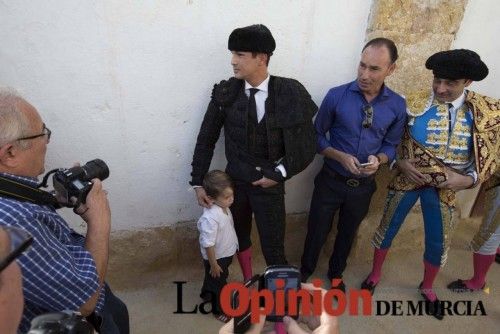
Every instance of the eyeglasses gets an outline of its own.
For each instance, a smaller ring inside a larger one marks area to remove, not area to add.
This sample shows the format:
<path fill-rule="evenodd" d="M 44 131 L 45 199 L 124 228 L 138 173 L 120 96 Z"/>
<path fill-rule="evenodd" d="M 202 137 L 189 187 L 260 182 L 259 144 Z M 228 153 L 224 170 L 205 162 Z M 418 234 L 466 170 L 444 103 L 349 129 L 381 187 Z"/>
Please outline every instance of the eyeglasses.
<path fill-rule="evenodd" d="M 373 120 L 373 115 L 374 111 L 372 106 L 370 105 L 364 105 L 362 108 L 363 112 L 365 113 L 365 117 L 363 121 L 362 126 L 365 128 L 369 128 L 372 126 Z"/>
<path fill-rule="evenodd" d="M 52 133 L 50 129 L 45 126 L 45 124 L 43 124 L 43 129 L 41 134 L 19 138 L 16 140 L 26 140 L 33 139 L 47 135 L 47 140 L 50 140 L 51 134 Z"/>
<path fill-rule="evenodd" d="M 6 247 L 2 245 L 4 238 L 1 238 L 2 242 L 0 244 L 0 272 L 4 269 L 24 252 L 30 246 L 33 241 L 33 237 L 29 233 L 22 229 L 14 227 L 0 227 L 0 234 L 2 231 L 6 232 L 8 238 L 7 239 L 8 244 L 6 248 L 8 249 L 7 253 L 2 252 L 1 249 Z"/>

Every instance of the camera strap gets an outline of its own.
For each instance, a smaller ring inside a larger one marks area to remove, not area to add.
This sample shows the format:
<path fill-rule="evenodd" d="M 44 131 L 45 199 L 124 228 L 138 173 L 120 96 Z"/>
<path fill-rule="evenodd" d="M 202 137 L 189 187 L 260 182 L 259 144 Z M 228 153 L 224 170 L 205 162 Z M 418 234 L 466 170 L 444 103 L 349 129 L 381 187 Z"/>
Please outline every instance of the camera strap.
<path fill-rule="evenodd" d="M 51 205 L 57 208 L 61 207 L 54 195 L 46 191 L 32 187 L 10 179 L 6 178 L 0 176 L 0 196 L 5 197 L 12 198 L 21 201 L 26 201 L 42 205 Z"/>

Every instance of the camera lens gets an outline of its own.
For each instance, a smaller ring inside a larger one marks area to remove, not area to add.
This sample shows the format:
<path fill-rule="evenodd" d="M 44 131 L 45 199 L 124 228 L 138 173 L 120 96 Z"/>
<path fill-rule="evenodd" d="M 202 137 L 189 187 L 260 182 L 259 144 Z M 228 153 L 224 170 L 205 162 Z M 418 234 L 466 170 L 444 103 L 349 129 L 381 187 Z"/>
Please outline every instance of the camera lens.
<path fill-rule="evenodd" d="M 83 166 L 82 167 L 85 173 L 84 180 L 89 181 L 95 178 L 97 178 L 101 180 L 101 181 L 109 177 L 109 169 L 105 162 L 99 159 L 95 159 L 88 162 Z"/>

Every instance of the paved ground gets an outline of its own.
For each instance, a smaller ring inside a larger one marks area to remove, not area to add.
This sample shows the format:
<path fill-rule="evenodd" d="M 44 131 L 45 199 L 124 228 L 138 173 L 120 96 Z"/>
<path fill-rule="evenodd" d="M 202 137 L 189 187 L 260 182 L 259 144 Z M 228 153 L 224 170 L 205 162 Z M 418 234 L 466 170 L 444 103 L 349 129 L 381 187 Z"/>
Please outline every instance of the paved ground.
<path fill-rule="evenodd" d="M 440 299 L 454 302 L 467 300 L 471 301 L 473 313 L 480 300 L 484 306 L 487 315 L 465 316 L 448 316 L 441 322 L 429 316 L 394 316 L 386 315 L 358 316 L 342 315 L 339 320 L 341 333 L 475 333 L 479 334 L 500 333 L 500 264 L 494 263 L 489 273 L 487 284 L 490 293 L 483 292 L 464 294 L 456 294 L 446 290 L 446 284 L 456 278 L 468 278 L 472 272 L 472 255 L 467 249 L 467 244 L 476 227 L 463 224 L 457 228 L 447 266 L 441 271 L 435 283 L 436 290 Z M 182 290 L 182 301 L 184 310 L 193 310 L 196 304 L 201 302 L 198 296 L 202 278 L 201 262 L 172 268 L 167 272 L 157 272 L 146 275 L 135 284 L 135 288 L 123 290 L 117 289 L 117 293 L 126 301 L 130 309 L 132 333 L 142 334 L 185 333 L 217 333 L 221 324 L 210 315 L 196 314 L 174 314 L 177 307 L 179 295 L 174 281 L 187 281 Z M 411 251 L 390 252 L 384 266 L 383 277 L 375 293 L 372 306 L 376 307 L 378 301 L 403 301 L 403 310 L 406 315 L 407 301 L 419 301 L 420 297 L 416 289 L 421 280 L 423 267 L 421 260 L 422 250 L 416 249 Z M 364 259 L 348 266 L 345 276 L 346 286 L 357 288 L 371 268 L 370 259 Z M 231 279 L 239 280 L 239 269 L 236 262 L 231 267 Z M 326 258 L 316 272 L 316 277 L 323 278 L 326 271 Z M 462 312 L 466 310 L 465 304 L 460 302 L 458 311 Z M 255 266 L 262 270 L 264 266 L 261 259 Z"/>

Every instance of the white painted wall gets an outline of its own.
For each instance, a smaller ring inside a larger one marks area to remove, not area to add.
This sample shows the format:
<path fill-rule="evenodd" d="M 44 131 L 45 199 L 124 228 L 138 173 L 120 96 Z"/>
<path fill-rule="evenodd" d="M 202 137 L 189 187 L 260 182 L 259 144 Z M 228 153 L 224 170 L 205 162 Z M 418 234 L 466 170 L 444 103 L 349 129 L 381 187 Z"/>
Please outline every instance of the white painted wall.
<path fill-rule="evenodd" d="M 16 87 L 37 107 L 53 134 L 47 158 L 47 169 L 71 166 L 74 161 L 84 162 L 97 157 L 107 161 L 111 170 L 111 178 L 106 182 L 113 212 L 114 230 L 132 229 L 173 224 L 179 221 L 196 219 L 201 211 L 194 200 L 194 194 L 187 191 L 192 155 L 197 133 L 214 83 L 231 75 L 227 37 L 234 28 L 262 22 L 270 28 L 277 42 L 277 49 L 271 61 L 270 70 L 273 74 L 298 78 L 308 89 L 318 105 L 329 88 L 353 79 L 364 38 L 371 1 L 359 0 L 330 0 L 312 1 L 304 0 L 248 1 L 238 0 L 130 1 L 116 0 L 90 1 L 68 0 L 0 0 L 0 84 Z M 306 172 L 290 181 L 287 186 L 287 208 L 289 212 L 307 211 L 312 190 L 312 178 L 319 165 L 317 160 Z M 213 166 L 223 168 L 225 159 L 219 142 Z M 77 222 L 70 212 L 64 215 Z"/>
<path fill-rule="evenodd" d="M 498 87 L 500 80 L 500 44 L 498 41 L 500 34 L 500 27 L 498 19 L 498 15 L 500 12 L 500 1 L 496 0 L 469 0 L 466 9 L 464 17 L 456 36 L 456 40 L 453 43 L 453 48 L 463 48 L 470 49 L 478 53 L 489 69 L 489 75 L 482 81 L 473 83 L 470 88 L 480 93 L 496 98 L 500 98 L 500 91 Z"/>

